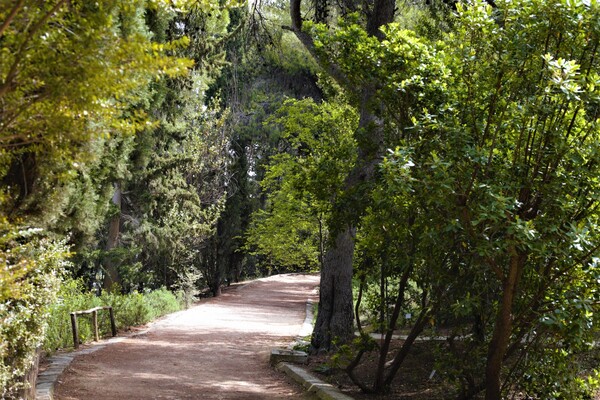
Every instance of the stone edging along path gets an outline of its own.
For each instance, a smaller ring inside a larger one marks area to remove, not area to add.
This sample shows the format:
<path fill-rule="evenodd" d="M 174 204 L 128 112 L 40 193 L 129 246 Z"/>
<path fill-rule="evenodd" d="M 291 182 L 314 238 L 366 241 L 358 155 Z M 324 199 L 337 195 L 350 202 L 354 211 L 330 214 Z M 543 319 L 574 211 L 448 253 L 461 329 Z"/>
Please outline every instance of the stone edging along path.
<path fill-rule="evenodd" d="M 116 337 L 104 340 L 89 345 L 90 347 L 79 350 L 69 352 L 65 351 L 61 351 L 57 354 L 46 359 L 49 364 L 48 368 L 38 374 L 36 385 L 36 400 L 53 400 L 54 387 L 59 377 L 70 364 L 74 358 L 80 355 L 90 354 L 106 347 L 111 344 L 118 343 L 128 338 L 146 334 L 150 330 L 147 328 L 125 336 Z"/>
<path fill-rule="evenodd" d="M 353 400 L 353 398 L 340 392 L 337 388 L 330 384 L 324 382 L 310 374 L 305 369 L 293 364 L 282 362 L 277 365 L 277 369 L 285 373 L 295 381 L 303 386 L 308 392 L 313 393 L 321 399 L 324 400 Z"/>
<path fill-rule="evenodd" d="M 276 365 L 277 370 L 281 371 L 305 388 L 307 392 L 312 393 L 320 399 L 325 400 L 353 400 L 353 398 L 343 393 L 338 389 L 332 385 L 324 382 L 311 374 L 304 368 L 296 364 L 285 362 L 281 362 Z M 306 317 L 296 341 L 292 342 L 288 348 L 291 349 L 297 344 L 303 344 L 303 339 L 312 333 L 313 327 L 313 302 L 309 299 L 306 304 Z"/>

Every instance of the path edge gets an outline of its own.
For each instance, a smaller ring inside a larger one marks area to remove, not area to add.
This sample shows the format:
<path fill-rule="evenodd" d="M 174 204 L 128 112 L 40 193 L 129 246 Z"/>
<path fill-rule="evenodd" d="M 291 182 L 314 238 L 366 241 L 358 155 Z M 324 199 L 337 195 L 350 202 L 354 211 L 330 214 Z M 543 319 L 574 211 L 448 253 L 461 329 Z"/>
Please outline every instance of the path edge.
<path fill-rule="evenodd" d="M 54 388 L 60 376 L 77 356 L 90 354 L 102 349 L 111 344 L 118 343 L 126 339 L 141 335 L 147 334 L 150 329 L 150 325 L 148 328 L 123 336 L 111 338 L 103 341 L 90 343 L 90 347 L 79 350 L 59 353 L 49 357 L 46 360 L 49 364 L 48 368 L 38 374 L 37 378 L 35 394 L 35 400 L 54 400 Z"/>
<path fill-rule="evenodd" d="M 303 368 L 286 362 L 282 362 L 277 365 L 277 370 L 281 371 L 305 388 L 307 392 L 315 394 L 319 398 L 323 400 L 354 400 L 353 398 L 343 393 L 338 389 L 332 385 L 321 380 L 312 375 Z"/>
<path fill-rule="evenodd" d="M 284 373 L 289 377 L 302 386 L 307 392 L 315 394 L 319 399 L 326 400 L 354 400 L 353 398 L 343 393 L 337 388 L 332 385 L 321 380 L 311 374 L 304 368 L 297 365 L 286 362 L 279 362 L 275 368 L 279 371 Z M 313 329 L 313 301 L 308 299 L 306 305 L 306 316 L 303 324 L 295 341 L 290 344 L 289 348 L 292 348 L 298 344 L 302 344 L 305 337 L 311 334 Z"/>

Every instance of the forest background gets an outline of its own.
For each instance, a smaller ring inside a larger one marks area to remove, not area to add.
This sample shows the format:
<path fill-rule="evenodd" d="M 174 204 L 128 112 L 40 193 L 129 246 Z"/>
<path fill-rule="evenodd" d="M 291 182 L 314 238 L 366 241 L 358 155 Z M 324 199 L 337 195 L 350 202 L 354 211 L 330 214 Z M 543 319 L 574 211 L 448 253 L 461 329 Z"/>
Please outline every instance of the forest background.
<path fill-rule="evenodd" d="M 598 149 L 600 4 L 591 0 L 446 1 L 278 1 L 243 3 L 204 0 L 66 1 L 14 0 L 0 6 L 0 260 L 0 377 L 3 398 L 19 397 L 24 374 L 41 344 L 50 352 L 66 344 L 64 320 L 70 308 L 109 302 L 123 312 L 120 325 L 136 324 L 189 302 L 201 292 L 219 296 L 222 285 L 252 277 L 291 271 L 321 271 L 320 306 L 310 350 L 334 353 L 333 361 L 366 393 L 386 392 L 418 337 L 442 332 L 449 338 L 436 355 L 441 384 L 455 397 L 497 399 L 524 393 L 532 398 L 561 399 L 590 398 L 600 383 L 597 371 L 581 360 L 597 357 L 600 268 Z M 374 376 L 359 376 L 356 369 L 370 353 L 377 358 Z M 409 336 L 399 348 L 392 347 L 392 333 L 403 328 Z M 385 342 L 373 342 L 370 332 L 385 333 Z"/>

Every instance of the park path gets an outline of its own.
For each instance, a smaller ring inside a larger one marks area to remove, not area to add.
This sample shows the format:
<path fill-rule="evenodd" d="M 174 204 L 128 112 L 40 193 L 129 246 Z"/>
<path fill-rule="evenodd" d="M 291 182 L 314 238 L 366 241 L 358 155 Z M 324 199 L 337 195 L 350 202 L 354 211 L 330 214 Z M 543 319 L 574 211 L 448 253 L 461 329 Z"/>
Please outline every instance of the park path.
<path fill-rule="evenodd" d="M 271 348 L 287 346 L 299 332 L 305 317 L 305 305 L 308 298 L 315 300 L 315 291 L 319 278 L 314 275 L 289 274 L 269 277 L 226 289 L 222 296 L 205 300 L 188 310 L 174 314 L 152 325 L 146 334 L 131 337 L 90 354 L 76 357 L 57 382 L 54 398 L 60 400 L 85 399 L 108 399 L 112 400 L 139 399 L 309 399 L 299 386 L 292 383 L 282 374 L 272 369 L 268 362 Z"/>

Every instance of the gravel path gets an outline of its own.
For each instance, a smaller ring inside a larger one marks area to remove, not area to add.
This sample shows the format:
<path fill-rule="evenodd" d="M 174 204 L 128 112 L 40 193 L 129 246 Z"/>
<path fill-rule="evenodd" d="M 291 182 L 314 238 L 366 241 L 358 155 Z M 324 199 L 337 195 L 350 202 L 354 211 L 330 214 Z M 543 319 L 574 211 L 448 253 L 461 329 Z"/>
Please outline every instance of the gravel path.
<path fill-rule="evenodd" d="M 310 275 L 288 274 L 257 280 L 244 285 L 226 289 L 221 297 L 209 299 L 190 309 L 170 316 L 152 325 L 146 334 L 129 338 L 88 355 L 78 356 L 61 376 L 55 390 L 55 399 L 63 400 L 80 399 L 299 399 L 310 399 L 300 388 L 269 366 L 268 361 L 271 348 L 287 346 L 299 332 L 305 317 L 305 305 L 308 297 L 316 301 L 315 288 L 318 284 L 318 276 Z"/>

